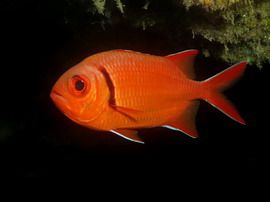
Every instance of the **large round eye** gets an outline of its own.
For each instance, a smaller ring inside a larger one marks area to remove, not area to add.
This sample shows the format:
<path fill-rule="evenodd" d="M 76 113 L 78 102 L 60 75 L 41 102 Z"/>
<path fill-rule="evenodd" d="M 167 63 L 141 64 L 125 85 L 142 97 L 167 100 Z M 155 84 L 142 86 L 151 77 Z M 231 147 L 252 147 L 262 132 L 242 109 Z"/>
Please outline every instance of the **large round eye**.
<path fill-rule="evenodd" d="M 72 77 L 71 80 L 70 85 L 69 83 L 69 88 L 72 93 L 77 96 L 80 96 L 85 94 L 87 89 L 88 89 L 90 84 L 88 80 L 85 76 L 80 75 L 76 75 Z"/>
<path fill-rule="evenodd" d="M 83 80 L 77 80 L 75 83 L 75 87 L 77 91 L 81 91 L 84 90 L 85 86 L 85 84 Z"/>

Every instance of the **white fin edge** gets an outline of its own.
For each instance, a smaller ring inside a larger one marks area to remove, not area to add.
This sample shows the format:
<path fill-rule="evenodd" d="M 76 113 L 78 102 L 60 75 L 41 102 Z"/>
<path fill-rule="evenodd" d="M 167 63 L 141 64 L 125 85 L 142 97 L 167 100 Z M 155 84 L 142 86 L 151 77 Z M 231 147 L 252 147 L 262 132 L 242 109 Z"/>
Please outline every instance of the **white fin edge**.
<path fill-rule="evenodd" d="M 213 107 L 224 114 L 225 115 L 236 122 L 242 124 L 243 125 L 247 125 L 244 123 L 242 123 L 238 121 L 238 120 L 231 116 L 223 110 L 210 102 L 206 99 L 204 100 L 211 105 Z"/>
<path fill-rule="evenodd" d="M 109 131 L 115 134 L 128 140 L 131 141 L 138 143 L 145 144 L 144 142 L 132 139 L 125 136 L 124 135 L 113 130 L 111 130 Z"/>
<path fill-rule="evenodd" d="M 169 125 L 162 125 L 161 127 L 167 128 L 172 130 L 181 132 L 190 137 L 194 139 L 196 139 L 196 137 L 194 137 L 183 131 L 177 128 L 173 127 Z"/>
<path fill-rule="evenodd" d="M 199 52 L 199 50 L 195 49 L 189 49 L 187 50 L 181 51 L 171 54 L 165 56 L 165 57 L 170 56 L 168 57 L 172 56 L 184 53 L 192 51 L 197 51 L 197 55 Z"/>

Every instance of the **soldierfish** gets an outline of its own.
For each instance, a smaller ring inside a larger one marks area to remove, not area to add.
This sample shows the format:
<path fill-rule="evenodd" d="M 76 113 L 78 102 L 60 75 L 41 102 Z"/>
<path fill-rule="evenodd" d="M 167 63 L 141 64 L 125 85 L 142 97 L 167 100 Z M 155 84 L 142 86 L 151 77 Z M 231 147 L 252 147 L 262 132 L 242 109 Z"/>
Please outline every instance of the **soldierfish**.
<path fill-rule="evenodd" d="M 199 102 L 198 100 L 204 100 L 209 103 L 234 120 L 242 124 L 246 124 L 233 105 L 221 92 L 233 84 L 244 72 L 247 62 L 242 62 L 238 63 L 210 78 L 203 81 L 194 81 L 194 74 L 193 65 L 195 57 L 199 52 L 196 50 L 189 50 L 163 57 L 126 50 L 113 50 L 95 54 L 87 58 L 64 73 L 57 81 L 52 89 L 50 96 L 58 108 L 68 117 L 75 122 L 91 129 L 103 131 L 109 131 L 134 142 L 143 143 L 141 139 L 137 134 L 136 128 L 148 128 L 161 126 L 171 129 L 180 131 L 194 138 L 198 137 L 198 133 L 195 126 L 195 118 Z"/>

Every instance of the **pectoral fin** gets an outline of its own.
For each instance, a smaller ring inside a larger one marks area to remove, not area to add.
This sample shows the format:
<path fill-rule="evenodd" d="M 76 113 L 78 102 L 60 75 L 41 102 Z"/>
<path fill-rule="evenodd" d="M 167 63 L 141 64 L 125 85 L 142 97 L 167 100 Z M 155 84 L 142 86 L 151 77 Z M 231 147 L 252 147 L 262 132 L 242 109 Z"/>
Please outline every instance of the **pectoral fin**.
<path fill-rule="evenodd" d="M 115 129 L 117 130 L 112 130 L 110 131 L 122 137 L 131 141 L 135 141 L 134 142 L 145 144 L 144 143 L 138 135 L 138 132 L 136 130 L 126 129 Z"/>
<path fill-rule="evenodd" d="M 136 121 L 136 115 L 142 111 L 140 111 L 138 110 L 125 107 L 118 106 L 114 105 L 111 104 L 111 107 L 118 112 L 125 116 L 134 121 Z"/>
<path fill-rule="evenodd" d="M 111 107 L 112 108 L 123 115 L 134 121 L 136 121 L 135 116 L 136 118 L 136 112 L 137 114 L 138 110 L 129 108 L 127 107 L 118 106 L 115 97 L 115 86 L 114 82 L 106 68 L 102 66 L 100 66 L 99 69 L 101 73 L 102 73 L 104 77 L 110 92 L 109 103 Z"/>

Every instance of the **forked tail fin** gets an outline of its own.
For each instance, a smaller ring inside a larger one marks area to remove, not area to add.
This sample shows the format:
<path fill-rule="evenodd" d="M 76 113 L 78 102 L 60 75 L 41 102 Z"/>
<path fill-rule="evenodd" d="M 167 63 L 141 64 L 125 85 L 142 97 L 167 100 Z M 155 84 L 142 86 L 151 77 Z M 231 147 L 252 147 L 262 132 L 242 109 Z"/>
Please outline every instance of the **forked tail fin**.
<path fill-rule="evenodd" d="M 221 92 L 230 86 L 241 77 L 242 73 L 243 74 L 247 64 L 247 62 L 241 62 L 237 64 L 236 64 L 225 70 L 217 74 L 212 77 L 201 82 L 203 85 L 203 99 L 216 108 L 234 120 L 240 123 L 245 125 L 246 124 L 244 120 L 239 114 L 234 106 Z"/>

